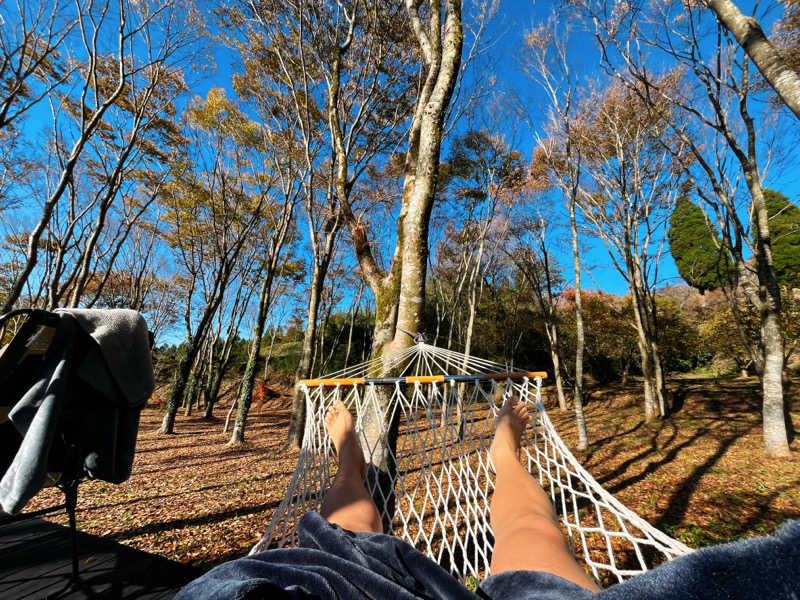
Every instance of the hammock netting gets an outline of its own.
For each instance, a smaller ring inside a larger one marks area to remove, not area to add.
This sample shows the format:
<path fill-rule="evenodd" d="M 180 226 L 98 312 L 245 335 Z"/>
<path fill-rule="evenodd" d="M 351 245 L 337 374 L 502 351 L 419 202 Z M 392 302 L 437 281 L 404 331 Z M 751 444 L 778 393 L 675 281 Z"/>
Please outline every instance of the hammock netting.
<path fill-rule="evenodd" d="M 494 537 L 489 522 L 489 505 L 494 485 L 488 450 L 494 433 L 495 418 L 504 401 L 513 394 L 527 403 L 531 419 L 523 437 L 520 459 L 551 498 L 576 557 L 602 585 L 619 582 L 692 550 L 658 530 L 615 499 L 582 467 L 555 431 L 541 400 L 542 373 L 532 373 L 418 342 L 410 348 L 313 380 L 301 382 L 306 402 L 305 434 L 296 469 L 285 496 L 260 542 L 251 551 L 297 545 L 295 526 L 305 511 L 319 510 L 325 490 L 330 486 L 337 468 L 333 447 L 324 427 L 324 414 L 336 399 L 342 400 L 355 416 L 356 431 L 368 462 L 386 438 L 388 423 L 399 422 L 396 450 L 390 454 L 395 467 L 392 479 L 395 499 L 393 514 L 383 513 L 384 523 L 392 523 L 391 531 L 443 566 L 462 581 L 479 581 L 488 576 Z M 380 410 L 384 418 L 378 435 L 365 433 L 366 414 Z M 387 492 L 368 478 L 366 486 L 380 508 Z"/>

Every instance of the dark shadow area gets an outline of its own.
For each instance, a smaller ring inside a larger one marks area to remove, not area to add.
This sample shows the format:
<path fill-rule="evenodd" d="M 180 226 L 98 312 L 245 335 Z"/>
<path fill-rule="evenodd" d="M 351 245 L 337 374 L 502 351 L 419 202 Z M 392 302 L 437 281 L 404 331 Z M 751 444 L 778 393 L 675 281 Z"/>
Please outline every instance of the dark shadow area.
<path fill-rule="evenodd" d="M 162 474 L 172 471 L 195 467 L 202 468 L 221 463 L 229 463 L 242 457 L 240 456 L 223 455 L 213 459 L 202 458 L 199 460 L 191 461 L 178 458 L 174 458 L 167 463 L 172 466 L 161 466 L 162 463 L 155 464 L 154 468 L 135 470 L 132 476 L 152 474 Z M 188 459 L 198 457 L 185 457 Z"/>
<path fill-rule="evenodd" d="M 672 401 L 671 404 L 670 413 L 673 414 L 680 412 L 683 408 L 685 403 L 688 392 L 685 387 L 682 385 L 676 389 L 671 392 L 671 397 Z"/>
<path fill-rule="evenodd" d="M 596 478 L 599 484 L 603 485 L 627 472 L 628 468 L 639 461 L 652 454 L 658 453 L 658 439 L 661 434 L 664 427 L 669 426 L 671 430 L 668 440 L 660 445 L 662 448 L 671 445 L 676 438 L 678 433 L 678 429 L 674 423 L 667 421 L 662 421 L 659 429 L 653 432 L 650 437 L 649 445 L 633 456 L 620 463 L 616 468 L 600 477 Z M 650 470 L 643 473 L 638 479 L 632 478 L 625 481 L 625 485 L 620 488 L 618 483 L 615 489 L 610 489 L 611 493 L 618 491 L 633 482 L 634 479 L 638 481 L 660 465 L 671 461 L 681 448 L 691 443 L 694 438 L 690 439 L 676 446 L 662 459 L 656 463 L 651 463 L 647 466 Z"/>
<path fill-rule="evenodd" d="M 717 450 L 702 463 L 693 469 L 691 474 L 677 488 L 670 497 L 667 508 L 659 519 L 653 524 L 658 528 L 663 530 L 666 526 L 683 522 L 690 500 L 703 476 L 706 475 L 738 438 L 740 434 L 736 433 L 720 440 Z"/>
<path fill-rule="evenodd" d="M 613 434 L 591 441 L 590 447 L 595 449 L 600 447 L 611 441 L 616 440 L 621 436 L 624 436 L 638 431 L 645 423 L 643 419 L 631 428 L 624 431 L 620 431 L 620 427 L 616 428 Z"/>
<path fill-rule="evenodd" d="M 126 501 L 113 503 L 104 504 L 99 506 L 92 506 L 80 507 L 80 513 L 83 514 L 95 511 L 102 511 L 114 507 L 132 505 L 142 502 L 150 502 L 155 500 L 178 497 L 200 492 L 221 489 L 228 487 L 232 488 L 241 484 L 238 482 L 225 483 L 205 486 L 167 494 L 162 494 L 151 496 L 143 496 L 134 498 Z M 264 477 L 253 478 L 250 483 L 263 483 L 272 479 L 277 475 L 271 475 Z"/>
<path fill-rule="evenodd" d="M 136 455 L 158 452 L 178 450 L 190 448 L 195 448 L 197 444 L 192 444 L 178 445 L 172 446 L 166 443 L 162 446 L 157 446 L 149 448 L 141 449 L 137 448 Z"/>
<path fill-rule="evenodd" d="M 797 430 L 794 424 L 791 413 L 796 402 L 796 398 L 794 397 L 794 393 L 797 389 L 797 385 L 790 380 L 787 380 L 784 385 L 784 417 L 788 441 L 790 445 L 793 442 L 797 436 Z"/>
<path fill-rule="evenodd" d="M 113 534 L 110 538 L 116 540 L 123 540 L 142 535 L 162 532 L 189 526 L 210 524 L 226 520 L 233 517 L 250 515 L 264 511 L 277 508 L 282 499 L 278 499 L 267 503 L 207 514 L 187 519 L 177 519 L 152 523 Z"/>
<path fill-rule="evenodd" d="M 465 526 L 461 526 L 455 534 L 455 539 L 462 540 L 462 543 L 454 543 L 450 544 L 452 551 L 452 557 L 448 551 L 443 553 L 438 563 L 442 568 L 455 576 L 465 571 L 465 566 L 471 562 L 484 562 L 481 560 L 475 561 L 479 554 L 478 548 L 476 547 L 475 540 L 472 536 L 466 537 Z M 493 535 L 489 532 L 486 533 L 487 548 L 493 548 L 495 540 Z M 434 545 L 440 545 L 445 543 L 438 535 L 438 539 L 434 539 Z M 491 552 L 489 552 L 487 558 L 490 563 L 491 560 Z"/>
<path fill-rule="evenodd" d="M 108 539 L 82 533 L 78 533 L 79 567 L 79 582 L 70 582 L 72 553 L 68 529 L 36 518 L 31 518 L 0 527 L 0 544 L 2 559 L 0 563 L 0 597 L 5 598 L 127 598 L 172 598 L 182 586 L 202 573 L 199 569 L 118 544 Z"/>
<path fill-rule="evenodd" d="M 741 523 L 741 530 L 745 531 L 753 529 L 768 520 L 773 509 L 773 504 L 776 498 L 784 494 L 800 487 L 800 481 L 796 481 L 795 483 L 779 487 L 778 489 L 767 495 L 760 495 L 753 493 L 745 495 L 747 501 L 752 505 L 758 506 L 757 508 L 745 522 Z M 783 519 L 769 519 L 779 521 Z"/>

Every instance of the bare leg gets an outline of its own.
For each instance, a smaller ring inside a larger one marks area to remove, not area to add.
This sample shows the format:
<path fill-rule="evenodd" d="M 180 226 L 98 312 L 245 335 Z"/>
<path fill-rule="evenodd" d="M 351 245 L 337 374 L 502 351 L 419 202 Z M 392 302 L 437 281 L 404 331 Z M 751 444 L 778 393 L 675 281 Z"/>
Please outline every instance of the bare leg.
<path fill-rule="evenodd" d="M 490 455 L 496 471 L 495 489 L 490 508 L 490 518 L 495 537 L 495 542 L 491 564 L 491 574 L 514 570 L 529 570 L 549 572 L 575 583 L 594 592 L 600 591 L 597 585 L 576 562 L 559 527 L 557 517 L 549 499 L 536 480 L 523 468 L 517 457 L 523 430 L 529 418 L 525 404 L 511 398 L 501 409 L 497 421 L 495 436 L 490 449 Z"/>
<path fill-rule="evenodd" d="M 374 502 L 364 486 L 365 464 L 361 448 L 355 434 L 353 417 L 341 401 L 336 401 L 326 414 L 325 427 L 335 446 L 339 460 L 339 469 L 332 485 L 327 491 L 319 514 L 330 522 L 336 524 L 345 529 L 356 532 L 382 532 L 382 523 Z"/>

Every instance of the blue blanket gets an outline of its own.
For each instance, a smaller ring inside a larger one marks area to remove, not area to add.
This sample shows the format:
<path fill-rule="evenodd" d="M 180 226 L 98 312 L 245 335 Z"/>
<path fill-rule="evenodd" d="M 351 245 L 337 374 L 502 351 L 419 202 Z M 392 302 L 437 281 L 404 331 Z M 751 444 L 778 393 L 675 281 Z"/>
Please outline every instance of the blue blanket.
<path fill-rule="evenodd" d="M 382 534 L 349 532 L 329 523 L 315 512 L 302 516 L 298 526 L 300 547 L 270 550 L 220 565 L 187 585 L 175 596 L 178 600 L 201 599 L 290 598 L 399 599 L 436 598 L 449 599 L 506 598 L 538 600 L 582 600 L 597 597 L 610 600 L 657 599 L 702 599 L 737 600 L 751 599 L 800 600 L 800 521 L 786 523 L 774 536 L 753 539 L 702 549 L 607 589 L 596 595 L 579 586 L 549 573 L 530 571 L 507 572 L 488 577 L 474 594 L 438 565 L 398 538 Z"/>

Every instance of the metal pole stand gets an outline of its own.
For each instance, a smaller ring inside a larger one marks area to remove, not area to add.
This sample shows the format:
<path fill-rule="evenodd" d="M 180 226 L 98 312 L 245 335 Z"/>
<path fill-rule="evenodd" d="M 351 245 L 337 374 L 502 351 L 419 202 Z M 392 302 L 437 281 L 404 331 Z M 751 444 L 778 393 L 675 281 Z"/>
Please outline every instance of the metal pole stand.
<path fill-rule="evenodd" d="M 76 522 L 75 512 L 76 512 L 78 486 L 80 481 L 76 478 L 60 486 L 65 496 L 65 507 L 68 515 L 72 546 L 72 568 L 71 583 L 77 583 L 79 575 L 78 570 L 78 548 Z"/>

